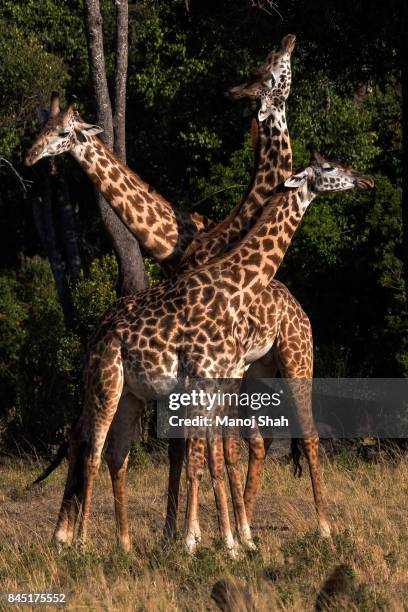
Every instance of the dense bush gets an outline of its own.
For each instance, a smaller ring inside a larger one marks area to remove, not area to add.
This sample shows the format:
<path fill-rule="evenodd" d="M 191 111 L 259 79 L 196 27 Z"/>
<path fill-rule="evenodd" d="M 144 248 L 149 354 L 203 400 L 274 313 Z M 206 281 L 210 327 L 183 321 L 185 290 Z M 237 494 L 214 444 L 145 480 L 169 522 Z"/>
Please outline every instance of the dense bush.
<path fill-rule="evenodd" d="M 82 392 L 82 376 L 87 341 L 98 320 L 116 299 L 115 291 L 117 272 L 116 260 L 112 254 L 93 261 L 88 271 L 83 273 L 72 293 L 77 318 L 74 330 L 66 330 L 49 263 L 38 257 L 27 260 L 24 267 L 19 274 L 7 273 L 0 274 L 0 379 L 1 401 L 0 444 L 17 444 L 21 446 L 35 446 L 41 449 L 60 440 L 64 434 L 66 428 L 81 408 Z M 147 266 L 150 282 L 154 282 L 157 269 L 149 260 Z"/>
<path fill-rule="evenodd" d="M 404 282 L 404 240 L 402 222 L 403 166 L 401 69 L 408 70 L 397 46 L 403 27 L 394 4 L 372 3 L 368 21 L 365 1 L 333 2 L 323 11 L 320 0 L 278 2 L 283 19 L 252 7 L 248 0 L 217 2 L 141 0 L 130 5 L 127 141 L 127 163 L 177 206 L 191 207 L 220 221 L 243 194 L 252 171 L 252 152 L 243 102 L 230 103 L 223 95 L 228 87 L 244 82 L 252 67 L 262 60 L 283 34 L 297 33 L 292 91 L 286 108 L 296 168 L 308 162 L 307 143 L 312 143 L 327 155 L 375 175 L 376 190 L 324 197 L 311 206 L 278 274 L 299 300 L 312 321 L 316 350 L 316 374 L 323 376 L 408 376 L 408 324 Z M 51 89 L 77 95 L 80 111 L 92 122 L 96 104 L 89 87 L 86 43 L 83 25 L 83 2 L 72 0 L 22 0 L 3 0 L 0 6 L 0 159 L 1 190 L 0 195 L 0 308 L 0 382 L 3 437 L 25 439 L 40 446 L 57 440 L 81 403 L 81 370 L 87 338 L 97 319 L 114 298 L 116 267 L 94 203 L 90 182 L 75 162 L 65 157 L 58 162 L 64 168 L 75 213 L 76 229 L 84 271 L 71 294 L 77 321 L 69 332 L 65 329 L 49 266 L 37 256 L 45 253 L 33 226 L 30 183 L 23 184 L 8 162 L 26 179 L 39 180 L 21 166 L 21 139 L 35 132 L 35 108 L 46 103 Z M 113 86 L 115 34 L 113 2 L 102 0 L 108 78 Z M 151 280 L 161 276 L 150 261 L 147 265 Z"/>

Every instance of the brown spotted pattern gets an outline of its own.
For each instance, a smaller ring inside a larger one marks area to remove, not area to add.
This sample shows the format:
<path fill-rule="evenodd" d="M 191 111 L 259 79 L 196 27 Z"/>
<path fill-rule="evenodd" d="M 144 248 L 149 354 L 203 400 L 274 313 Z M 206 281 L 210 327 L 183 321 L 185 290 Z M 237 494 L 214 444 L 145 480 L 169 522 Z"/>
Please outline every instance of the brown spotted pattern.
<path fill-rule="evenodd" d="M 189 213 L 175 209 L 155 190 L 119 160 L 96 136 L 103 129 L 85 123 L 79 115 L 71 106 L 64 111 L 60 111 L 55 115 L 50 115 L 44 127 L 27 153 L 25 159 L 26 165 L 32 165 L 43 157 L 59 155 L 68 152 L 72 154 L 87 174 L 97 189 L 101 192 L 123 222 L 138 239 L 147 253 L 167 267 L 175 266 L 181 258 L 187 246 L 199 232 L 209 228 L 214 223 L 197 213 Z"/>
<path fill-rule="evenodd" d="M 271 197 L 260 218 L 243 241 L 228 253 L 194 271 L 189 271 L 174 282 L 170 279 L 135 296 L 122 298 L 107 312 L 90 344 L 86 373 L 86 398 L 79 433 L 74 432 L 72 445 L 84 449 L 82 466 L 78 453 L 72 450 L 69 476 L 55 535 L 57 541 L 67 541 L 66 527 L 75 511 L 71 508 L 82 507 L 79 534 L 85 541 L 93 483 L 100 463 L 102 449 L 121 397 L 131 394 L 139 399 L 154 398 L 169 392 L 178 381 L 187 381 L 191 378 L 206 379 L 241 379 L 254 347 L 258 349 L 262 332 L 256 320 L 250 320 L 249 311 L 256 299 L 269 285 L 309 204 L 318 193 L 331 191 L 331 175 L 324 168 L 329 162 L 316 160 L 306 170 L 285 182 L 298 185 L 289 191 Z M 236 461 L 239 456 L 239 445 L 231 439 L 221 453 L 219 439 L 209 440 L 209 458 L 213 481 L 223 539 L 232 554 L 236 552 L 229 521 L 224 482 L 218 472 L 224 455 L 231 487 L 237 531 L 244 546 L 253 548 Z M 204 457 L 204 436 L 188 440 L 187 468 L 188 488 L 188 506 L 185 545 L 191 553 L 199 541 L 198 492 Z M 328 527 L 322 504 L 318 474 L 312 470 L 317 461 L 316 440 L 310 406 L 305 389 L 299 390 L 300 420 L 305 429 L 305 449 L 311 464 L 311 472 L 321 531 L 327 535 Z M 372 179 L 336 165 L 335 175 L 341 178 L 341 189 L 349 189 L 356 186 L 367 188 L 373 185 Z M 286 354 L 285 338 L 279 336 L 279 330 L 274 333 L 281 347 L 281 356 Z M 288 350 L 286 366 L 290 372 L 292 350 Z M 282 299 L 283 307 L 291 311 L 295 306 Z M 284 336 L 291 336 L 291 327 Z M 83 468 L 83 480 L 79 475 Z"/>

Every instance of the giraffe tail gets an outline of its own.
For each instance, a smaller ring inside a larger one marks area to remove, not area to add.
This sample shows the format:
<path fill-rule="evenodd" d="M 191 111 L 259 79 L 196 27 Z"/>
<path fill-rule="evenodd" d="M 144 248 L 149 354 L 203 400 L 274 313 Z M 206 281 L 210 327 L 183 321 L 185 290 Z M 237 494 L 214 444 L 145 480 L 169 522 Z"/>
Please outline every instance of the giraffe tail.
<path fill-rule="evenodd" d="M 301 438 L 291 438 L 291 459 L 293 463 L 294 469 L 294 476 L 301 477 L 303 470 L 302 466 L 300 462 L 301 456 Z"/>
<path fill-rule="evenodd" d="M 64 459 L 68 456 L 69 446 L 69 440 L 70 436 L 77 424 L 79 420 L 79 416 L 75 418 L 75 419 L 71 426 L 69 433 L 67 437 L 58 448 L 57 453 L 53 460 L 51 462 L 37 478 L 30 484 L 28 488 L 38 484 L 47 478 L 51 473 L 57 469 Z"/>
<path fill-rule="evenodd" d="M 59 447 L 56 455 L 51 462 L 44 470 L 29 486 L 30 487 L 38 484 L 47 478 L 51 473 L 57 469 L 62 462 L 64 458 L 68 457 L 69 443 L 66 439 Z"/>

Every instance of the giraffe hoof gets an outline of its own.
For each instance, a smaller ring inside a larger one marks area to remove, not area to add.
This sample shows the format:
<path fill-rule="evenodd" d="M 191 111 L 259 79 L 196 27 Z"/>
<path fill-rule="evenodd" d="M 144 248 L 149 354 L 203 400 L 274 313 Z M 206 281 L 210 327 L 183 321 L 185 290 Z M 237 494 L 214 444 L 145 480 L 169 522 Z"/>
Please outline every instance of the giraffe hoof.
<path fill-rule="evenodd" d="M 193 555 L 195 554 L 197 547 L 201 540 L 201 536 L 197 535 L 193 533 L 189 533 L 186 538 L 185 541 L 185 547 L 188 554 Z"/>
<path fill-rule="evenodd" d="M 330 539 L 331 537 L 331 530 L 329 525 L 327 521 L 324 520 L 319 523 L 319 532 L 321 537 L 325 539 Z"/>
<path fill-rule="evenodd" d="M 235 540 L 232 534 L 233 533 L 229 533 L 224 539 L 224 544 L 227 551 L 228 555 L 231 559 L 238 559 L 240 556 L 240 547 L 239 543 Z"/>
<path fill-rule="evenodd" d="M 131 546 L 129 538 L 123 538 L 118 540 L 118 544 L 121 550 L 126 553 L 130 552 L 131 548 Z"/>
<path fill-rule="evenodd" d="M 248 540 L 244 540 L 246 541 L 242 542 L 242 546 L 248 551 L 256 552 L 258 550 L 256 545 L 251 538 Z"/>
<path fill-rule="evenodd" d="M 240 557 L 240 551 L 239 546 L 238 544 L 234 542 L 232 546 L 227 546 L 227 551 L 230 558 L 234 560 L 238 560 Z"/>
<path fill-rule="evenodd" d="M 72 542 L 72 538 L 70 538 L 68 533 L 63 530 L 59 530 L 53 533 L 52 541 L 56 547 L 59 553 L 60 552 L 61 552 L 63 548 L 70 546 Z"/>

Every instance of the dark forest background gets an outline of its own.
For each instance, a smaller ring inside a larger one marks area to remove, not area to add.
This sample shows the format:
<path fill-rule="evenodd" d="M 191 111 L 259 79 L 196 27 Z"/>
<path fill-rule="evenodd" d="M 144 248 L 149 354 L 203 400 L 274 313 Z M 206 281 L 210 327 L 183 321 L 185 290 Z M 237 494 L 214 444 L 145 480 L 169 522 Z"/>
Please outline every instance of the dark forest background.
<path fill-rule="evenodd" d="M 249 73 L 289 31 L 298 35 L 293 60 L 293 83 L 287 111 L 296 168 L 308 162 L 307 144 L 312 141 L 321 153 L 374 175 L 376 191 L 340 194 L 320 200 L 311 207 L 278 274 L 296 296 L 310 317 L 315 335 L 315 376 L 396 377 L 408 375 L 407 281 L 408 269 L 407 63 L 408 55 L 406 6 L 404 1 L 334 0 L 225 1 L 172 0 L 141 0 L 129 3 L 129 62 L 127 96 L 127 164 L 177 206 L 194 209 L 220 221 L 242 194 L 251 176 L 252 154 L 244 105 L 228 101 L 223 94 L 228 87 L 244 82 Z M 89 179 L 69 156 L 59 159 L 53 176 L 43 168 L 23 169 L 21 156 L 38 129 L 37 107 L 47 107 L 51 90 L 58 89 L 63 99 L 75 96 L 79 110 L 88 121 L 95 121 L 95 102 L 90 80 L 82 1 L 73 0 L 0 0 L 0 440 L 2 445 L 34 446 L 43 451 L 62 438 L 67 424 L 81 407 L 81 370 L 86 339 L 99 316 L 115 298 L 117 267 Z M 108 82 L 113 87 L 116 39 L 114 1 L 101 1 Z M 151 282 L 159 274 L 151 261 L 146 263 Z"/>

